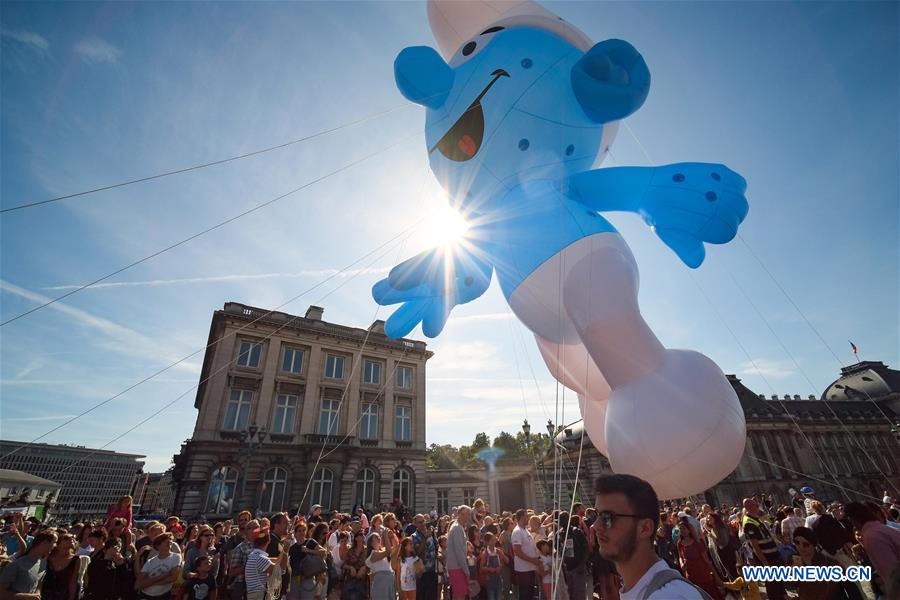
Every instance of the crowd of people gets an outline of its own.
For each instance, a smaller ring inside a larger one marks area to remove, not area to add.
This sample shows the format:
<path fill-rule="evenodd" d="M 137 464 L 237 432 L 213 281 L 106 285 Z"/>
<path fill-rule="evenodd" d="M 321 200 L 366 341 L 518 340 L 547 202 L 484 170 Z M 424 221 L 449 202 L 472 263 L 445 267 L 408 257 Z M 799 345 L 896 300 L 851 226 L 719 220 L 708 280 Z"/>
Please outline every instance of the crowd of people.
<path fill-rule="evenodd" d="M 414 514 L 406 510 L 372 513 L 360 507 L 348 514 L 313 506 L 308 514 L 291 516 L 283 512 L 261 517 L 242 510 L 234 521 L 186 522 L 176 516 L 135 526 L 129 496 L 110 509 L 105 521 L 50 525 L 18 515 L 8 517 L 0 565 L 0 598 L 59 600 L 283 600 L 553 600 L 759 599 L 761 585 L 742 577 L 741 565 L 871 565 L 874 580 L 864 587 L 852 582 L 804 582 L 790 586 L 774 580 L 761 584 L 769 599 L 825 600 L 900 597 L 900 528 L 896 502 L 886 494 L 882 504 L 855 502 L 825 506 L 808 487 L 783 507 L 764 494 L 745 499 L 741 507 L 694 505 L 691 501 L 660 503 L 650 484 L 629 475 L 608 475 L 598 481 L 595 507 L 574 503 L 570 510 L 494 512 L 484 500 L 453 508 L 450 515 Z"/>

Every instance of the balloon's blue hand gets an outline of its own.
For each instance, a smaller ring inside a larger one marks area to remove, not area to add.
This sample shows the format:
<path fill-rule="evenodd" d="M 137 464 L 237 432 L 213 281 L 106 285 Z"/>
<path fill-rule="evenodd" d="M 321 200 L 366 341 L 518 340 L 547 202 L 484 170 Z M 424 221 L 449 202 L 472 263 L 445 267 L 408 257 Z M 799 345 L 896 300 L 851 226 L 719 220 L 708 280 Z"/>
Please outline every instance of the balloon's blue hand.
<path fill-rule="evenodd" d="M 393 268 L 388 277 L 375 284 L 372 291 L 375 301 L 381 305 L 402 304 L 389 318 L 384 326 L 388 337 L 397 338 L 405 336 L 421 322 L 424 334 L 428 337 L 436 337 L 442 330 L 453 307 L 471 301 L 483 294 L 489 288 L 493 267 L 484 257 L 475 255 L 480 251 L 476 249 L 470 250 L 461 246 L 450 249 L 436 248 L 418 255 Z"/>
<path fill-rule="evenodd" d="M 746 182 L 743 177 L 721 164 L 695 163 L 676 163 L 655 168 L 647 188 L 637 206 L 638 212 L 664 242 L 691 268 L 698 268 L 705 258 L 704 243 L 723 244 L 734 238 L 749 209 L 745 196 Z"/>

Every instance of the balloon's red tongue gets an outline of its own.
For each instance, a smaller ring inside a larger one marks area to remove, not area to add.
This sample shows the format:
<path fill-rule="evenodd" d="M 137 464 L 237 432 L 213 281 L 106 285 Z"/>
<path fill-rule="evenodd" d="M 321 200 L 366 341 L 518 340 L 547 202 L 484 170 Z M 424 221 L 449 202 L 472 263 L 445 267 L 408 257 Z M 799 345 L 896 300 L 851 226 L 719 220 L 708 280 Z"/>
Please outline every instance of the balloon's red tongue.
<path fill-rule="evenodd" d="M 474 156 L 477 150 L 476 143 L 468 134 L 464 134 L 458 141 L 457 144 L 459 148 L 462 152 L 468 156 Z"/>

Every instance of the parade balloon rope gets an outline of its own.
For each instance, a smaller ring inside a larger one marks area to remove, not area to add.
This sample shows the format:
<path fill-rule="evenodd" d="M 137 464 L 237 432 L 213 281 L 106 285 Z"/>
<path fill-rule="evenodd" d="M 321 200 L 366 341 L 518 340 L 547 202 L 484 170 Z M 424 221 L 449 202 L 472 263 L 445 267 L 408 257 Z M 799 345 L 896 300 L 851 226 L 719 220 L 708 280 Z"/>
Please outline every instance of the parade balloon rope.
<path fill-rule="evenodd" d="M 235 331 L 219 338 L 146 377 L 108 398 L 96 404 L 26 443 L 19 446 L 2 456 L 0 461 L 14 454 L 103 406 L 187 360 L 192 357 L 241 332 L 293 302 L 327 283 L 383 249 L 393 244 L 405 236 L 409 235 L 427 220 L 423 217 L 384 243 L 350 263 L 338 271 L 326 277 L 321 281 L 292 297 L 276 307 L 263 313 Z M 283 325 L 278 330 L 295 321 L 298 317 L 294 317 Z M 358 272 L 349 278 L 357 276 Z M 381 255 L 374 260 L 381 259 Z M 198 386 L 206 380 L 197 384 Z"/>
<path fill-rule="evenodd" d="M 759 318 L 763 321 L 770 332 L 775 338 L 798 370 L 806 380 L 809 386 L 815 390 L 815 387 L 808 375 L 785 345 L 781 338 L 776 332 L 770 323 L 749 297 L 746 292 L 738 283 L 732 275 L 730 276 L 733 282 L 753 309 Z M 866 457 L 875 467 L 887 483 L 896 491 L 900 491 L 860 442 L 858 438 L 846 425 L 823 395 L 822 400 L 841 425 L 845 433 L 851 438 Z"/>
<path fill-rule="evenodd" d="M 135 425 L 92 452 L 87 454 L 82 458 L 51 476 L 56 477 L 81 463 L 137 429 L 157 416 L 219 373 L 231 367 L 231 362 L 227 362 L 181 394 Z M 394 249 L 391 244 L 402 236 L 406 236 L 396 244 L 399 246 L 405 243 L 408 238 L 425 219 L 421 219 L 387 242 L 353 263 L 357 263 L 381 249 L 389 246 L 387 250 L 373 259 L 367 266 L 371 267 Z M 342 272 L 350 268 L 352 264 L 337 273 L 332 275 L 282 304 L 279 308 L 288 304 L 319 287 Z M 273 309 L 240 328 L 232 334 L 223 336 L 206 347 L 206 349 L 225 339 L 234 335 L 276 311 L 278 309 Z M 264 343 L 285 328 L 298 321 L 302 317 L 294 316 L 261 339 Z M 337 286 L 328 292 L 316 302 L 319 303 L 351 281 L 366 269 L 362 269 L 349 276 Z M 0 460 L 26 447 L 40 438 L 19 447 L 0 458 Z M 100 406 L 99 404 L 64 424 L 64 425 Z M 204 347 L 193 354 L 204 351 Z M 103 402 L 109 402 L 112 398 Z"/>
<path fill-rule="evenodd" d="M 406 107 L 418 107 L 413 103 L 407 102 L 382 111 L 376 112 L 342 124 L 300 138 L 276 145 L 242 154 L 160 173 L 55 197 L 21 204 L 16 206 L 0 209 L 0 214 L 2 214 L 57 202 L 68 199 L 79 197 L 180 174 L 186 173 L 259 155 L 284 148 L 304 142 L 384 116 Z"/>
<path fill-rule="evenodd" d="M 359 418 L 335 447 L 326 454 L 325 449 L 328 439 L 327 435 L 323 436 L 322 445 L 313 468 L 309 473 L 303 495 L 299 504 L 297 515 L 299 516 L 311 486 L 317 470 L 322 460 L 336 451 L 348 440 L 351 434 L 362 420 L 363 415 L 361 413 Z M 337 407 L 337 414 L 340 415 L 340 410 L 346 398 L 349 387 L 358 366 L 362 362 L 361 360 L 352 365 L 350 376 L 346 383 Z M 422 195 L 425 184 L 427 172 L 427 168 L 423 170 L 419 187 L 418 196 Z M 399 261 L 409 236 L 407 236 L 399 245 L 395 264 L 399 263 Z M 364 337 L 361 347 L 361 351 L 365 347 L 371 332 L 371 327 Z M 372 321 L 376 321 L 381 305 L 376 303 L 376 309 Z M 389 377 L 393 377 L 399 363 L 395 360 L 394 367 Z M 389 378 L 385 378 L 380 394 L 383 394 Z M 403 356 L 408 355 L 408 351 L 404 350 Z"/>
<path fill-rule="evenodd" d="M 305 189 L 399 145 L 415 134 L 409 134 L 399 138 L 392 143 L 362 157 L 348 163 L 324 175 L 307 182 L 302 185 L 276 197 L 256 205 L 244 211 L 226 219 L 142 258 L 117 269 L 90 282 L 67 292 L 50 300 L 0 323 L 1 327 L 42 309 L 130 269 L 224 226 Z"/>

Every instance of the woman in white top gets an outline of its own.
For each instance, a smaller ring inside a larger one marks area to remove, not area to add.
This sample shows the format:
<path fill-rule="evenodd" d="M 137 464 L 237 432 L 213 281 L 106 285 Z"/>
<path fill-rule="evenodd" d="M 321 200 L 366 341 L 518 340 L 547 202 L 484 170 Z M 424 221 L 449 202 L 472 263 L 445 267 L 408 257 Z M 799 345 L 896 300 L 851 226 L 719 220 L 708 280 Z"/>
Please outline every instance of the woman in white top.
<path fill-rule="evenodd" d="M 399 554 L 400 566 L 400 586 L 401 590 L 400 595 L 400 600 L 415 600 L 416 596 L 416 580 L 415 561 L 419 559 L 415 555 L 412 538 L 406 537 L 400 544 Z"/>
<path fill-rule="evenodd" d="M 365 565 L 373 572 L 371 587 L 371 600 L 396 600 L 396 590 L 394 573 L 390 563 L 391 553 L 388 549 L 383 548 L 381 538 L 378 533 L 371 533 L 367 542 L 368 554 Z M 397 556 L 400 546 L 394 546 L 393 556 Z"/>

